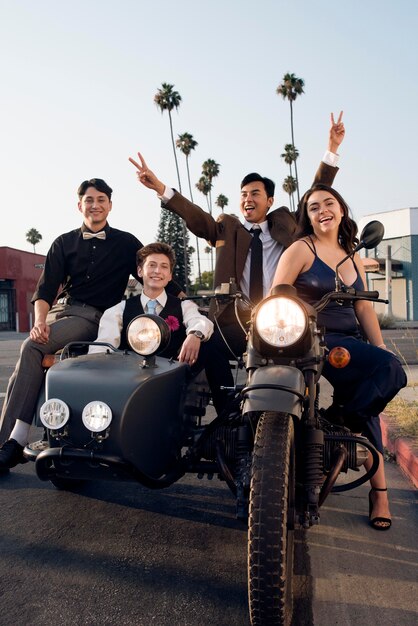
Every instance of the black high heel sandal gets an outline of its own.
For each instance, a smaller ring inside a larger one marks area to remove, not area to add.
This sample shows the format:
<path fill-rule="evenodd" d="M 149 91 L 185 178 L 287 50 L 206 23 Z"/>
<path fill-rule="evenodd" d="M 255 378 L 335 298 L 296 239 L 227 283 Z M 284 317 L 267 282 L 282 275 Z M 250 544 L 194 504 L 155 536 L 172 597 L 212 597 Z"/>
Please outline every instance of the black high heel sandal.
<path fill-rule="evenodd" d="M 376 488 L 372 487 L 369 493 L 369 524 L 376 530 L 384 531 L 389 530 L 392 524 L 392 520 L 390 518 L 382 517 L 377 517 L 371 518 L 373 507 L 372 497 L 371 496 L 372 492 L 383 491 L 387 491 L 387 488 Z"/>

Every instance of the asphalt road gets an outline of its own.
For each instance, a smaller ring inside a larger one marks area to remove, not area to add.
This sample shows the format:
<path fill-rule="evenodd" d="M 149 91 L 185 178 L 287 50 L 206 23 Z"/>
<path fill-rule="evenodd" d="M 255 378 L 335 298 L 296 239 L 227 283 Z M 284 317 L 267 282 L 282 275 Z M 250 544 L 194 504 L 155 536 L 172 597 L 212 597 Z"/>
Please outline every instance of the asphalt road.
<path fill-rule="evenodd" d="M 50 484 L 38 480 L 30 462 L 0 478 L 0 626 L 98 625 L 161 626 L 248 625 L 246 565 L 246 526 L 235 519 L 235 502 L 223 483 L 188 477 L 164 491 L 150 491 L 134 483 L 91 482 L 78 493 L 58 491 Z M 378 533 L 367 525 L 367 487 L 331 496 L 323 506 L 320 526 L 297 534 L 295 574 L 296 600 L 295 625 L 339 626 L 375 623 L 381 626 L 409 626 L 418 622 L 418 563 L 416 494 L 394 463 L 387 463 L 387 469 L 394 522 L 390 532 Z M 0 340 L 0 392 L 4 393 L 6 381 L 16 357 L 18 341 Z"/>

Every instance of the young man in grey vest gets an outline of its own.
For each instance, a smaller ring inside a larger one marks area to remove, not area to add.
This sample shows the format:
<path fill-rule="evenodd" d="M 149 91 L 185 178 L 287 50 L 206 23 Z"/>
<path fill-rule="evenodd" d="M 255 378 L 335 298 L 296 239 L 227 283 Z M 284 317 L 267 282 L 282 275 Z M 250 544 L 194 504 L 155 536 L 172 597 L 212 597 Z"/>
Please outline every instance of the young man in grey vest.
<path fill-rule="evenodd" d="M 156 242 L 139 249 L 137 255 L 138 273 L 143 282 L 142 294 L 120 302 L 102 313 L 96 342 L 108 342 L 116 348 L 129 349 L 126 337 L 127 326 L 136 316 L 146 313 L 154 313 L 164 318 L 171 330 L 171 337 L 169 345 L 160 355 L 169 358 L 175 358 L 190 365 L 192 377 L 205 368 L 212 394 L 214 406 L 218 414 L 223 410 L 227 399 L 227 393 L 220 389 L 223 380 L 219 378 L 219 368 L 221 360 L 225 360 L 224 366 L 229 368 L 229 363 L 221 350 L 218 350 L 211 340 L 213 332 L 213 323 L 206 317 L 200 313 L 196 304 L 187 300 L 182 301 L 177 297 L 167 293 L 165 288 L 171 280 L 175 262 L 175 255 L 172 247 L 165 243 Z M 106 350 L 105 346 L 91 346 L 89 350 L 90 354 Z"/>

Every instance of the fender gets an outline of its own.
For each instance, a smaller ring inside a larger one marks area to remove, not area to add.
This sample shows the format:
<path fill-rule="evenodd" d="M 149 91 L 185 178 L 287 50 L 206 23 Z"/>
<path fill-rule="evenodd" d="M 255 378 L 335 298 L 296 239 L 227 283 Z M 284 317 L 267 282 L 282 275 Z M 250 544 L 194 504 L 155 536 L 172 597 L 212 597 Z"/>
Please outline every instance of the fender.
<path fill-rule="evenodd" d="M 303 399 L 305 394 L 305 380 L 302 372 L 295 367 L 279 365 L 260 367 L 254 373 L 249 384 L 242 391 L 244 398 L 243 413 L 253 412 L 276 411 L 288 413 L 300 418 L 302 414 Z"/>

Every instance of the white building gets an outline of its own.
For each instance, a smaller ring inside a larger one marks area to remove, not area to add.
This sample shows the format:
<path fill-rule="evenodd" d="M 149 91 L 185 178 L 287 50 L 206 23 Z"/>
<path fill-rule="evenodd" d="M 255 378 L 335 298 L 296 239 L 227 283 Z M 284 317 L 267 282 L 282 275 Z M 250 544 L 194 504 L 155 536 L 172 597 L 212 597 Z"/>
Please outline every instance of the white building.
<path fill-rule="evenodd" d="M 382 297 L 390 300 L 389 308 L 382 305 L 376 305 L 377 312 L 391 313 L 398 319 L 408 321 L 418 321 L 418 207 L 413 207 L 378 213 L 369 214 L 358 221 L 359 233 L 367 223 L 373 220 L 381 221 L 386 229 L 384 239 L 377 249 L 365 251 L 365 257 L 374 258 L 379 261 L 379 272 L 368 274 L 369 289 L 377 289 Z"/>

